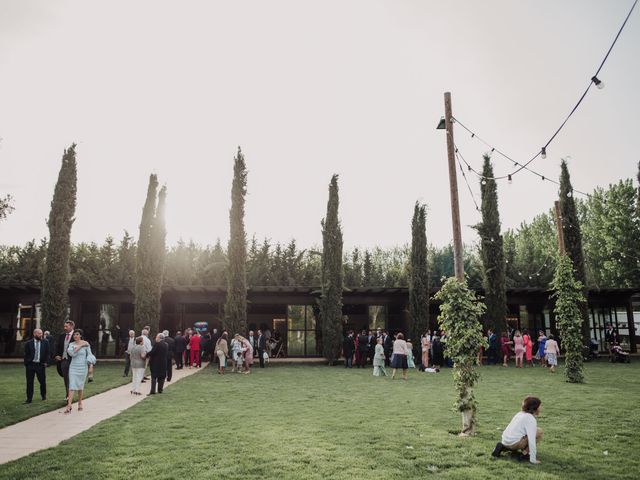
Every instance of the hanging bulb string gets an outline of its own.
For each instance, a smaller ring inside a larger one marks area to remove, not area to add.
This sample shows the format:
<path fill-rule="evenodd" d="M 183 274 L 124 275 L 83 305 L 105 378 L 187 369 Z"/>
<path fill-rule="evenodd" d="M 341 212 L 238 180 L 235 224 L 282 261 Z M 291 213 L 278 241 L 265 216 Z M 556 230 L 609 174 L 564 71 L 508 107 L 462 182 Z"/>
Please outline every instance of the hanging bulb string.
<path fill-rule="evenodd" d="M 468 180 L 465 172 L 460 161 L 460 158 L 458 153 L 458 149 L 456 147 L 455 152 L 455 153 L 460 170 L 465 182 L 467 186 L 474 204 L 476 209 L 476 211 L 481 211 L 479 207 L 472 189 Z"/>
<path fill-rule="evenodd" d="M 513 172 L 505 175 L 499 176 L 487 177 L 472 167 L 466 160 L 459 151 L 459 149 L 454 141 L 454 144 L 456 155 L 459 155 L 462 160 L 468 168 L 468 170 L 473 172 L 478 178 L 488 180 L 504 180 L 502 179 L 512 180 L 512 177 L 522 169 Z M 547 176 L 541 174 L 527 167 L 525 169 L 529 172 L 537 176 L 544 181 L 548 181 L 559 186 L 559 182 Z M 593 195 L 572 187 L 572 192 L 580 194 L 586 197 L 591 198 Z M 517 164 L 514 160 L 505 155 L 502 156 Z M 499 150 L 494 148 L 493 150 L 499 153 Z M 476 134 L 475 138 L 481 139 Z M 468 129 L 463 126 L 463 128 Z"/>
<path fill-rule="evenodd" d="M 635 0 L 628 13 L 624 21 L 595 74 L 591 79 L 587 87 L 571 111 L 554 133 L 538 152 L 529 160 L 522 164 L 517 162 L 500 150 L 490 145 L 486 141 L 482 140 L 487 146 L 501 155 L 514 163 L 518 168 L 509 174 L 512 176 L 524 169 L 536 159 L 540 156 L 546 157 L 546 149 L 558 135 L 583 101 L 589 91 L 594 84 L 599 86 L 601 82 L 597 77 L 605 64 L 610 54 L 639 0 Z M 479 138 L 477 134 L 462 124 L 457 118 L 453 117 L 453 119 L 472 135 L 472 138 Z M 535 174 L 544 178 L 543 175 Z"/>

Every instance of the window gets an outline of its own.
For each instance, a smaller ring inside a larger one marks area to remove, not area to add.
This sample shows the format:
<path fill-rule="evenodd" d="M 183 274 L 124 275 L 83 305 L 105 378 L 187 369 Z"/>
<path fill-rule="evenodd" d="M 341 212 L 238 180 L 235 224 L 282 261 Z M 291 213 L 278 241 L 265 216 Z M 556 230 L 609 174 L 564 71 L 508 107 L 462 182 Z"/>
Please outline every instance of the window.
<path fill-rule="evenodd" d="M 386 305 L 373 305 L 368 307 L 368 325 L 370 330 L 376 330 L 377 328 L 384 329 L 386 328 L 388 314 Z"/>
<path fill-rule="evenodd" d="M 316 319 L 311 305 L 288 305 L 287 310 L 287 354 L 290 356 L 314 356 L 319 355 L 316 339 Z"/>

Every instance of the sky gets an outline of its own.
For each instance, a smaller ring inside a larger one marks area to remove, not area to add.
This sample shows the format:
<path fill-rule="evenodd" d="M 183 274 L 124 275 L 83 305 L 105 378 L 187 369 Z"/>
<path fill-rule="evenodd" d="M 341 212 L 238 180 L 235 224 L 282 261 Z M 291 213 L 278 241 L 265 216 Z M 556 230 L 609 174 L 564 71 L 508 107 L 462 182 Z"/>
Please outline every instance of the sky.
<path fill-rule="evenodd" d="M 48 236 L 46 221 L 64 149 L 77 142 L 78 192 L 72 242 L 101 241 L 109 234 L 119 241 L 125 230 L 136 238 L 150 174 L 155 172 L 167 190 L 167 244 L 190 239 L 202 245 L 228 239 L 233 158 L 240 145 L 249 171 L 245 223 L 248 236 L 285 243 L 294 238 L 302 249 L 321 244 L 321 218 L 325 216 L 331 175 L 339 174 L 340 210 L 345 248 L 392 247 L 410 242 L 414 202 L 427 203 L 427 238 L 436 246 L 447 245 L 452 237 L 445 133 L 435 128 L 444 111 L 443 92 L 451 91 L 454 116 L 493 146 L 523 163 L 539 151 L 571 110 L 595 73 L 634 0 L 524 0 L 379 1 L 375 0 L 271 1 L 59 1 L 1 0 L 0 5 L 0 196 L 13 195 L 15 211 L 0 224 L 0 244 L 18 244 Z M 588 192 L 636 175 L 640 156 L 640 8 L 634 11 L 599 76 L 607 87 L 592 90 L 547 151 L 547 159 L 537 159 L 530 167 L 549 178 L 558 178 L 561 158 L 567 158 L 574 188 Z M 559 187 L 524 171 L 498 185 L 502 229 L 513 228 L 552 207 Z M 478 238 L 472 226 L 480 220 L 468 188 L 457 170 L 463 240 L 471 244 Z M 457 125 L 453 134 L 460 153 L 479 171 L 488 148 Z M 495 175 L 512 172 L 511 163 L 493 154 Z M 467 171 L 471 189 L 479 203 L 479 179 Z"/>

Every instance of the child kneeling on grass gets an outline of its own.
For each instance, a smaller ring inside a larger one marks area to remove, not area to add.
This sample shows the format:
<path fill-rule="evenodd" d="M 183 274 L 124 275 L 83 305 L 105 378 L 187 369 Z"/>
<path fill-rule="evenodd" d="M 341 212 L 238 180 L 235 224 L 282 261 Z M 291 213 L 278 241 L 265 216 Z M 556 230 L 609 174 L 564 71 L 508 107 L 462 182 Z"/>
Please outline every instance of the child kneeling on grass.
<path fill-rule="evenodd" d="M 542 429 L 537 428 L 537 422 L 536 418 L 540 412 L 541 400 L 536 397 L 528 396 L 523 400 L 522 407 L 522 411 L 518 412 L 513 418 L 502 434 L 501 442 L 498 442 L 491 456 L 498 457 L 503 450 L 517 451 L 521 452 L 517 458 L 521 461 L 528 460 L 533 464 L 538 464 L 541 462 L 537 458 L 537 443 L 541 440 L 543 432 Z"/>

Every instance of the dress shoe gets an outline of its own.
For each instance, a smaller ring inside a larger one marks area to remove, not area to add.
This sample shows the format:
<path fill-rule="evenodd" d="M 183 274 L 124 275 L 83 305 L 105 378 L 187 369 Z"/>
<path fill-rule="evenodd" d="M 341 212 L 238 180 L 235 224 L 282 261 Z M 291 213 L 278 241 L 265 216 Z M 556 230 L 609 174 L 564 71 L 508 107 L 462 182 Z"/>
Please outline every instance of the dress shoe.
<path fill-rule="evenodd" d="M 22 403 L 25 404 L 29 404 L 33 402 L 30 400 L 26 400 Z"/>
<path fill-rule="evenodd" d="M 42 400 L 45 401 L 46 399 L 46 397 L 42 397 Z"/>

